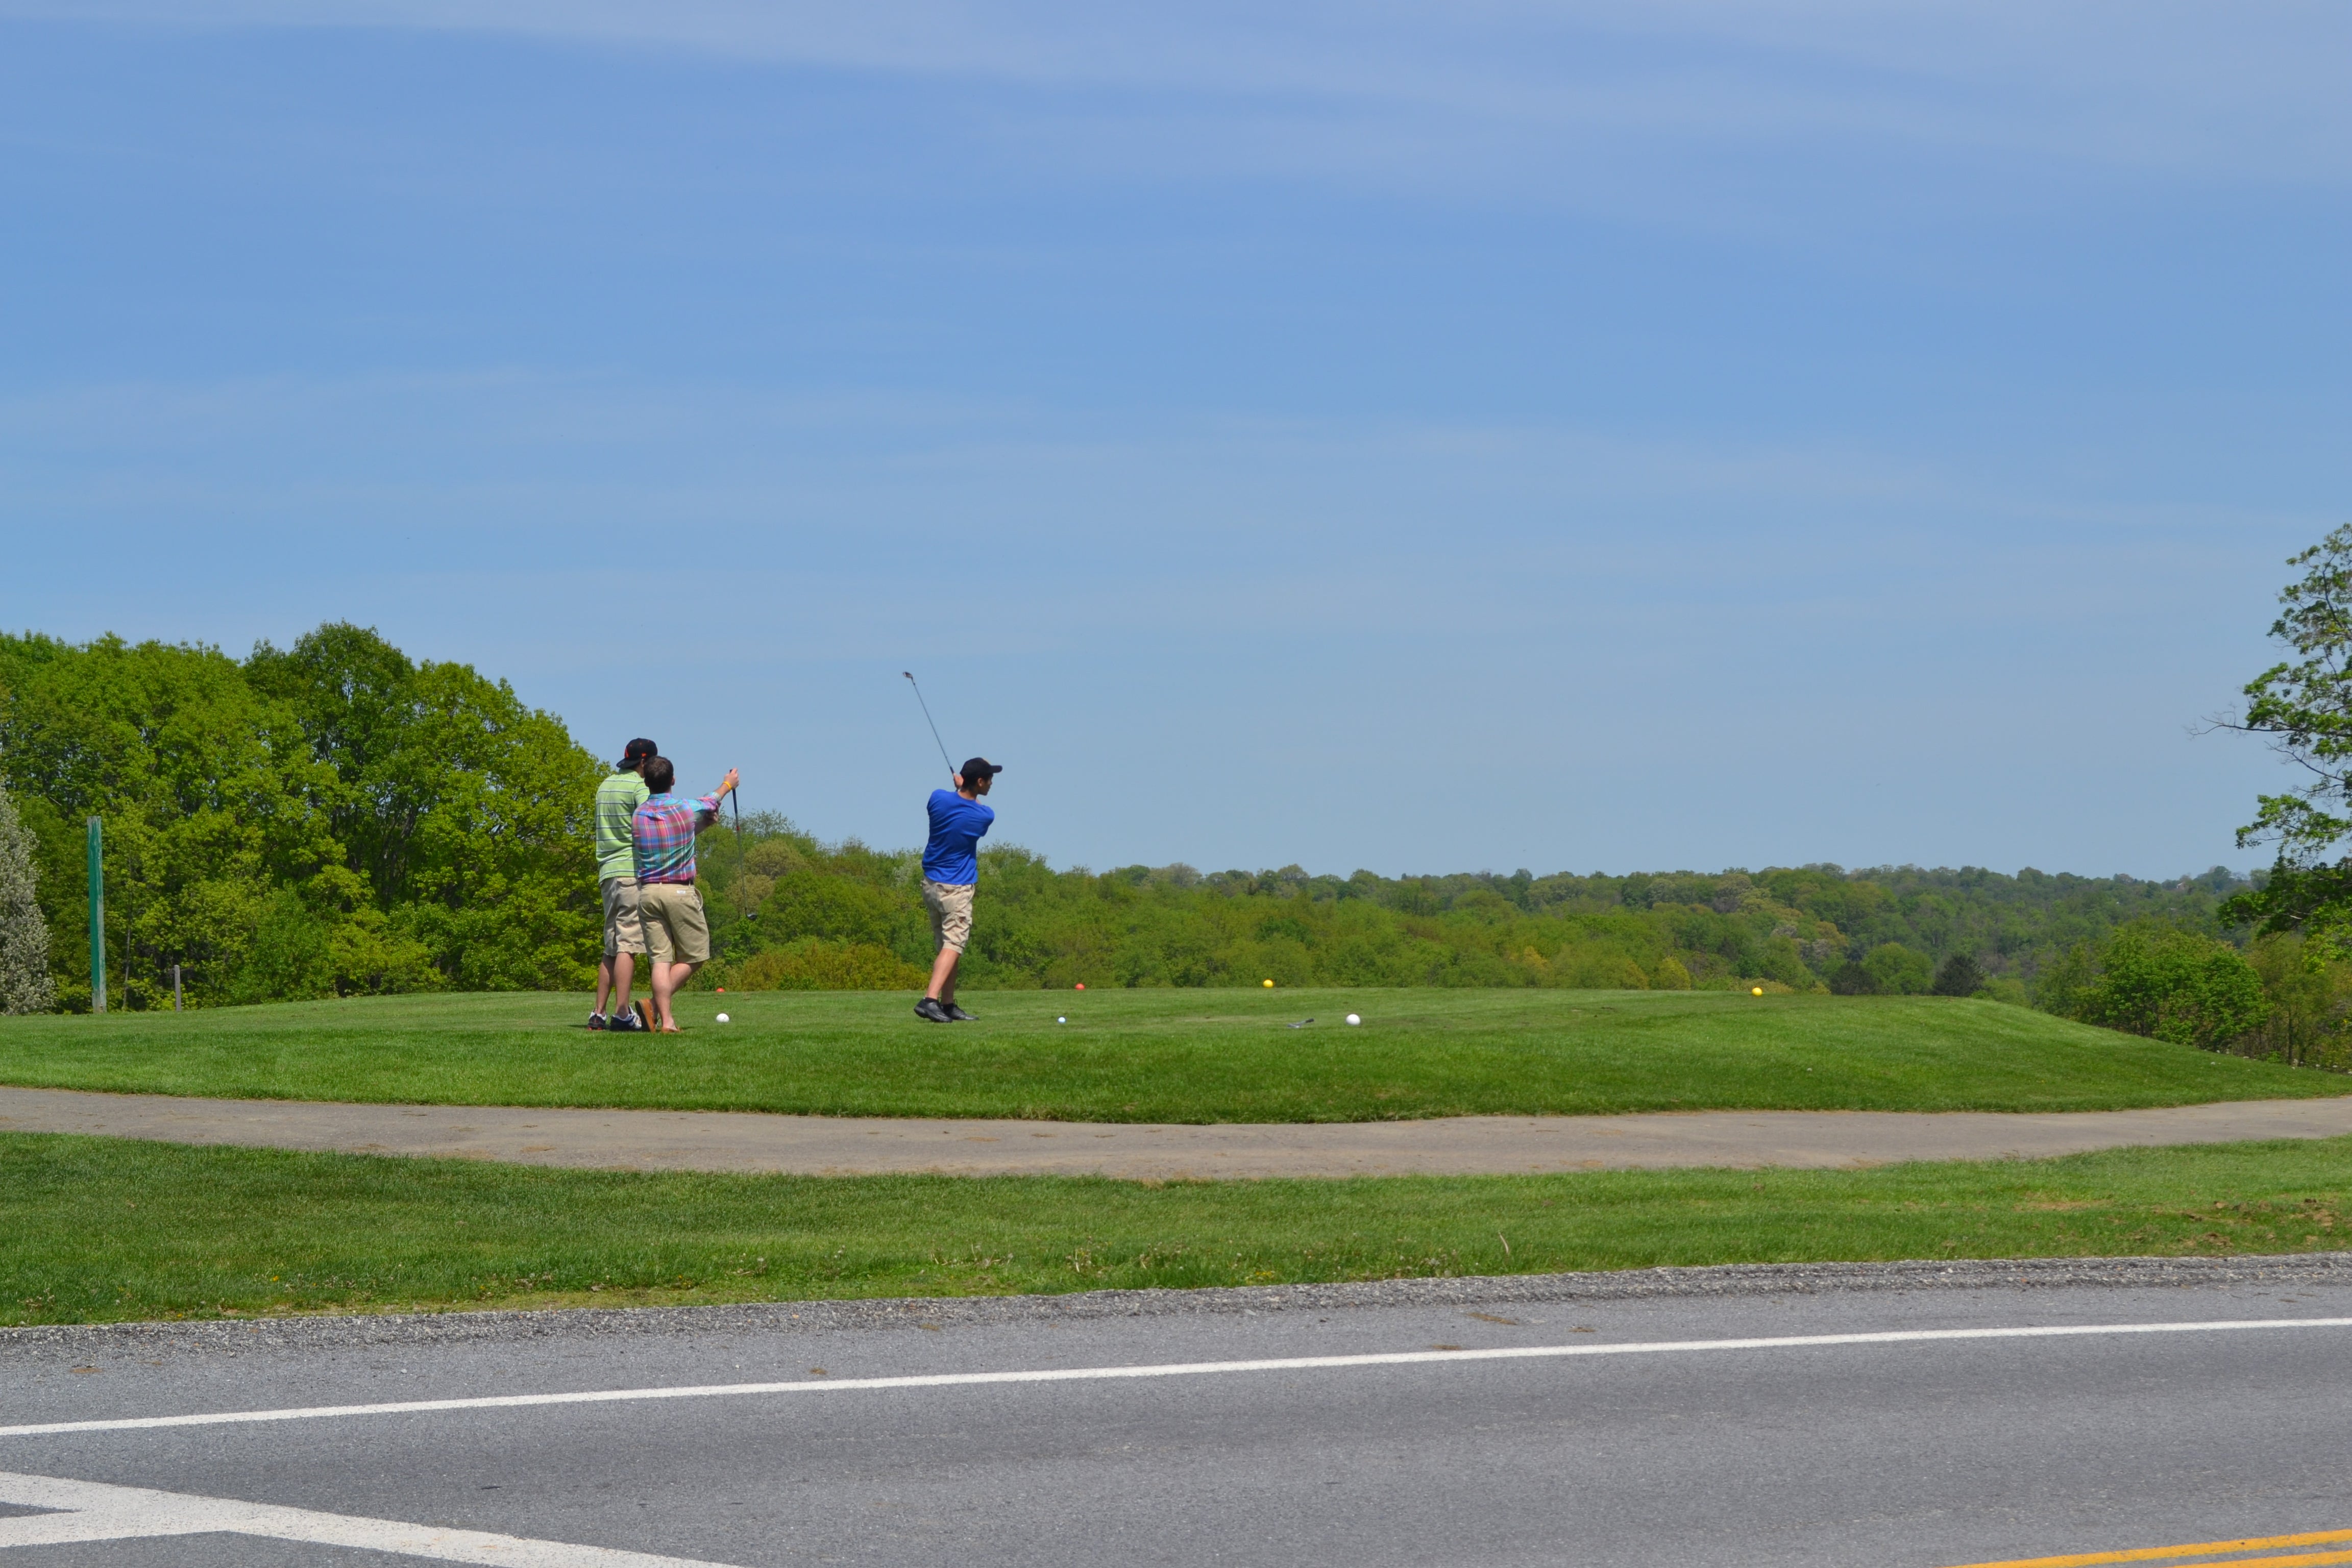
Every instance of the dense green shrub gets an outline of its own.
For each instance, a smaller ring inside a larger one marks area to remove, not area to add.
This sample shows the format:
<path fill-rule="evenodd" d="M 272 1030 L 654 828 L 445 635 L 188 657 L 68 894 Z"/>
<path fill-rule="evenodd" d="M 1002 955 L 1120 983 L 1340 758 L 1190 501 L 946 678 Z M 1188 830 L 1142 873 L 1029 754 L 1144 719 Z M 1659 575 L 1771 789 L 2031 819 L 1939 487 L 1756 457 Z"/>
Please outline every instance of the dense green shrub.
<path fill-rule="evenodd" d="M 1972 957 L 1965 953 L 1953 953 L 1937 968 L 1929 989 L 1933 994 L 1963 998 L 1973 995 L 1985 986 L 1985 977 L 1980 967 Z"/>
<path fill-rule="evenodd" d="M 840 871 L 811 866 L 789 872 L 778 879 L 760 908 L 763 931 L 773 941 L 813 938 L 885 948 L 919 943 L 929 926 L 919 899 L 909 889 Z"/>
<path fill-rule="evenodd" d="M 718 973 L 711 984 L 744 990 L 920 990 L 928 980 L 928 971 L 877 945 L 807 937 L 757 953 Z"/>
<path fill-rule="evenodd" d="M 2334 942 L 2310 941 L 2298 933 L 2258 937 L 2249 948 L 2247 957 L 2261 980 L 2271 1008 L 2261 1025 L 2237 1042 L 2235 1048 L 2246 1055 L 2301 1066 L 2352 1069 L 2352 965 Z"/>
<path fill-rule="evenodd" d="M 2050 988 L 2051 1009 L 2086 1022 L 2130 1033 L 2210 1049 L 2231 1046 L 2261 1026 L 2272 1009 L 2260 975 L 2235 946 L 2203 934 L 2151 921 L 2120 927 L 2100 948 L 2075 948 Z"/>
<path fill-rule="evenodd" d="M 1929 990 L 1934 967 L 1926 954 L 1894 942 L 1874 946 L 1861 961 L 1861 966 L 1873 983 L 1872 989 L 1879 994 L 1919 994 Z"/>
<path fill-rule="evenodd" d="M 1830 990 L 1840 994 L 1916 994 L 1930 990 L 1932 971 L 1929 957 L 1896 942 L 1884 942 L 1839 965 L 1830 976 Z"/>

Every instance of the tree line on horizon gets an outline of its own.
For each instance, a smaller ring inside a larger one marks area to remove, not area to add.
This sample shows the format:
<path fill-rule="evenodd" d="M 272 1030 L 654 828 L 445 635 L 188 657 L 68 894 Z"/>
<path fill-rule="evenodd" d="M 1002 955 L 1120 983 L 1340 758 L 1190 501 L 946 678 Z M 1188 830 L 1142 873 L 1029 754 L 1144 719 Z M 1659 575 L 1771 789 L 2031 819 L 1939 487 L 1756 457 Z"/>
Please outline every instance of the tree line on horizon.
<path fill-rule="evenodd" d="M 1962 993 L 2027 1004 L 2044 967 L 2076 946 L 2103 944 L 2118 927 L 2148 920 L 2221 940 L 2218 908 L 2252 884 L 2225 868 L 2165 880 L 1907 867 L 1850 871 L 1838 866 L 1626 874 L 1315 875 L 1301 868 L 1202 871 L 1187 865 L 1059 868 L 1010 844 L 981 852 L 981 896 L 989 917 L 978 924 L 963 971 L 971 984 L 1050 987 L 1277 984 L 1543 986 L 1926 994 L 1967 973 Z M 705 896 L 726 953 L 708 983 L 742 988 L 908 983 L 929 954 L 918 852 L 823 842 L 772 813 L 745 817 L 742 839 L 713 834 L 704 854 Z"/>
<path fill-rule="evenodd" d="M 83 821 L 103 820 L 110 1002 L 134 1009 L 171 1005 L 173 965 L 194 1006 L 428 990 L 586 989 L 600 938 L 588 816 L 603 764 L 551 715 L 466 665 L 415 660 L 369 629 L 329 623 L 281 650 L 264 643 L 241 661 L 205 646 L 0 637 L 0 1005 L 80 1010 L 89 1006 Z M 1827 865 L 1700 872 L 1404 876 L 1156 867 L 1059 868 L 1014 845 L 982 852 L 982 918 L 965 966 L 967 984 L 984 986 L 1441 985 L 1975 994 L 2210 1044 L 2258 1035 L 2287 979 L 2328 972 L 2326 963 L 2276 958 L 2291 930 L 2249 944 L 2268 879 L 2214 869 L 2163 880 L 2043 872 Z M 775 816 L 705 835 L 704 879 L 719 956 L 698 984 L 742 988 L 918 988 L 929 955 L 917 851 L 826 842 Z M 2136 954 L 2186 973 L 2255 975 L 2263 1005 L 2135 1013 L 2118 1001 Z M 2339 992 L 2325 987 L 2319 1013 L 2339 1016 Z"/>
<path fill-rule="evenodd" d="M 281 650 L 264 643 L 241 661 L 206 647 L 0 635 L 0 773 L 26 834 L 57 1005 L 88 1005 L 83 820 L 103 819 L 110 960 L 117 1005 L 139 1008 L 166 1000 L 173 963 L 197 1005 L 433 989 L 584 988 L 599 931 L 587 813 L 604 765 L 549 714 L 465 665 L 414 660 L 371 630 L 331 623 Z M 2246 885 L 2222 868 L 2169 881 L 1907 868 L 1580 875 L 1316 876 L 1298 868 L 1198 872 L 1185 866 L 1057 869 L 1016 846 L 983 854 L 987 918 L 971 963 L 975 984 L 1312 984 L 1825 988 L 1853 993 L 1927 991 L 1945 960 L 1966 954 L 1993 994 L 2026 1001 L 2050 953 L 2150 916 L 2215 932 L 2217 906 Z M 824 842 L 778 817 L 706 838 L 706 878 L 726 973 L 739 984 L 897 983 L 928 957 L 915 853 Z"/>

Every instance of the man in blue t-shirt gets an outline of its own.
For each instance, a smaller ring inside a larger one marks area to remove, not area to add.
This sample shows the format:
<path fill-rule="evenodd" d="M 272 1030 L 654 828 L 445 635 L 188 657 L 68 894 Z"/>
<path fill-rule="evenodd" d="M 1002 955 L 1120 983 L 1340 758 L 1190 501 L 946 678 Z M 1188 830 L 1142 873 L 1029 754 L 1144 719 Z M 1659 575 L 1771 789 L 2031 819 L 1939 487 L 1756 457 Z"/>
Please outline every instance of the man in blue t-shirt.
<path fill-rule="evenodd" d="M 993 822 L 993 809 L 981 803 L 1002 767 L 975 756 L 954 776 L 956 790 L 935 789 L 929 800 L 929 834 L 922 862 L 924 900 L 940 946 L 927 994 L 915 1008 L 917 1017 L 937 1023 L 966 1021 L 975 1017 L 954 1004 L 956 970 L 970 936 L 973 896 L 977 877 L 976 846 Z"/>

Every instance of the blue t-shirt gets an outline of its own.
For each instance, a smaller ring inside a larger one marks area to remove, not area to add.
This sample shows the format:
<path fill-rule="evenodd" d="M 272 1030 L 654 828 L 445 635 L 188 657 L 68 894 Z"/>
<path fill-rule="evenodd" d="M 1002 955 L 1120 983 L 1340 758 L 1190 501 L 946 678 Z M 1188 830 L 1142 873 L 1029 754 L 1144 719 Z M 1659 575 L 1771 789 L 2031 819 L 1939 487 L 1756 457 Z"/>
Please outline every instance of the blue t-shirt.
<path fill-rule="evenodd" d="M 945 788 L 935 790 L 929 799 L 929 836 L 922 863 L 925 878 L 942 884 L 969 885 L 977 881 L 976 850 L 979 839 L 986 834 L 995 816 L 992 808 Z"/>

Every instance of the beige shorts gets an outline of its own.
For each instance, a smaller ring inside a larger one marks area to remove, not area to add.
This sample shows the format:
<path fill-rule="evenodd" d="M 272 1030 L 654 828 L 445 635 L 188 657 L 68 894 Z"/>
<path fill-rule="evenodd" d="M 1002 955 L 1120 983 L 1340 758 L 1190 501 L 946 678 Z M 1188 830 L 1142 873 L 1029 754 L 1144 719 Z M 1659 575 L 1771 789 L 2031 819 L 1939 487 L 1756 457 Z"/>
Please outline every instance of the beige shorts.
<path fill-rule="evenodd" d="M 688 883 L 645 883 L 638 889 L 645 936 L 654 962 L 700 963 L 709 961 L 711 952 L 708 923 L 698 889 Z"/>
<path fill-rule="evenodd" d="M 974 884 L 943 884 L 926 878 L 923 884 L 923 895 L 936 940 L 942 948 L 950 948 L 961 953 L 966 948 L 971 934 Z"/>
<path fill-rule="evenodd" d="M 633 878 L 610 878 L 602 879 L 604 922 L 604 955 L 608 959 L 623 953 L 641 955 L 648 951 L 639 909 L 639 889 Z"/>

